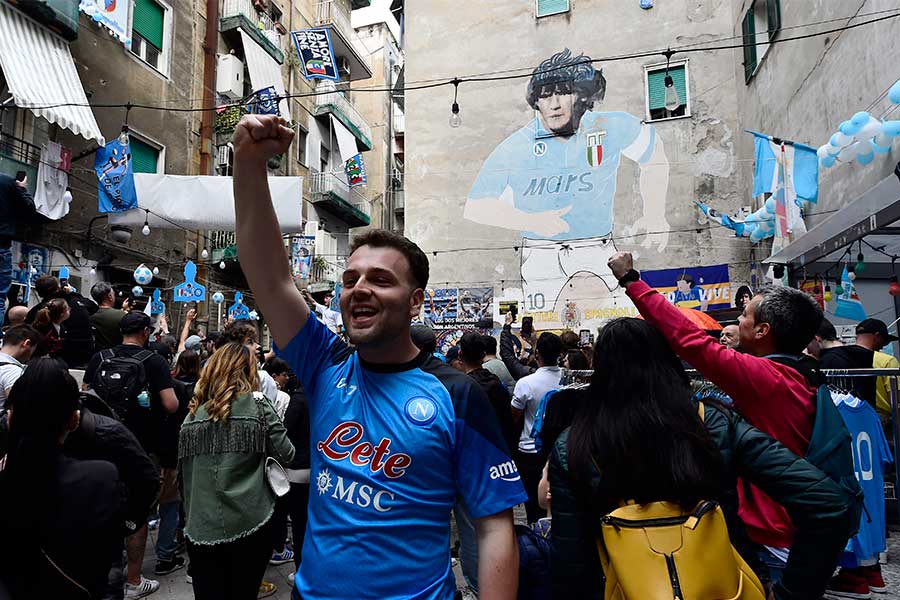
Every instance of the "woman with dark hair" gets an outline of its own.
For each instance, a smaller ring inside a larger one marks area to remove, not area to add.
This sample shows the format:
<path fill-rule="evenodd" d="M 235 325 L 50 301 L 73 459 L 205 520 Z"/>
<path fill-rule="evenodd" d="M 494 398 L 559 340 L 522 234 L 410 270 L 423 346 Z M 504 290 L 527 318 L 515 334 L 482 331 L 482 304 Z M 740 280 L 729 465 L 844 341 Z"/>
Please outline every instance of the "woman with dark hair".
<path fill-rule="evenodd" d="M 201 367 L 200 355 L 196 352 L 192 350 L 184 350 L 179 356 L 172 374 L 174 378 L 186 383 L 195 383 L 199 379 Z"/>
<path fill-rule="evenodd" d="M 7 401 L 9 432 L 9 449 L 0 481 L 0 536 L 5 540 L 0 556 L 0 577 L 14 598 L 92 599 L 102 597 L 107 585 L 107 577 L 125 534 L 122 491 L 118 471 L 112 463 L 100 460 L 78 460 L 66 457 L 61 450 L 68 434 L 78 428 L 81 416 L 77 384 L 61 361 L 46 357 L 33 360 L 12 389 Z"/>
<path fill-rule="evenodd" d="M 746 285 L 741 285 L 738 289 L 735 295 L 735 309 L 743 310 L 753 297 L 753 293 L 750 287 Z"/>
<path fill-rule="evenodd" d="M 43 337 L 37 348 L 36 355 L 41 356 L 49 355 L 55 357 L 62 352 L 65 329 L 62 324 L 69 318 L 71 311 L 66 299 L 56 298 L 49 301 L 44 307 L 37 311 L 33 324 L 33 327 L 41 333 Z"/>
<path fill-rule="evenodd" d="M 725 513 L 732 542 L 751 566 L 760 569 L 737 516 L 737 476 L 756 485 L 787 509 L 797 529 L 788 565 L 774 591 L 774 598 L 820 598 L 846 541 L 858 525 L 858 504 L 855 496 L 805 460 L 797 456 L 732 413 L 714 404 L 705 404 L 702 418 L 691 396 L 690 382 L 679 360 L 660 333 L 645 321 L 631 318 L 614 320 L 601 330 L 595 349 L 593 378 L 570 428 L 557 439 L 550 461 L 550 484 L 552 497 L 555 597 L 603 597 L 602 573 L 596 545 L 601 518 L 627 501 L 643 504 L 666 500 L 689 512 L 702 500 L 719 501 Z"/>

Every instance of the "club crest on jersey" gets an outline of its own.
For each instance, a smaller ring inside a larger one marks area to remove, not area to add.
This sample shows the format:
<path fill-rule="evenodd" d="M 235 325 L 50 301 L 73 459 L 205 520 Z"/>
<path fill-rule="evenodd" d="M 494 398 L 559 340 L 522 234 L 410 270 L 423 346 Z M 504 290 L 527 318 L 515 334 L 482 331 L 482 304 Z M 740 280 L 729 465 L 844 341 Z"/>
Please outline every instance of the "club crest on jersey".
<path fill-rule="evenodd" d="M 404 411 L 407 417 L 414 425 L 425 426 L 433 422 L 437 414 L 437 407 L 434 401 L 426 397 L 414 397 L 406 403 Z"/>
<path fill-rule="evenodd" d="M 371 473 L 383 472 L 385 476 L 391 479 L 396 479 L 403 476 L 412 461 L 410 455 L 403 453 L 391 453 L 390 447 L 393 440 L 384 437 L 376 446 L 367 441 L 362 441 L 365 433 L 364 427 L 360 423 L 353 421 L 345 421 L 334 427 L 325 440 L 318 442 L 317 448 L 327 458 L 335 462 L 349 460 L 352 465 L 360 467 L 367 466 Z"/>
<path fill-rule="evenodd" d="M 602 164 L 603 154 L 603 138 L 606 134 L 605 130 L 599 132 L 587 134 L 587 162 L 592 167 L 597 167 Z"/>
<path fill-rule="evenodd" d="M 547 151 L 547 146 L 546 142 L 542 141 L 536 141 L 533 147 L 533 152 L 536 157 L 542 157 Z"/>

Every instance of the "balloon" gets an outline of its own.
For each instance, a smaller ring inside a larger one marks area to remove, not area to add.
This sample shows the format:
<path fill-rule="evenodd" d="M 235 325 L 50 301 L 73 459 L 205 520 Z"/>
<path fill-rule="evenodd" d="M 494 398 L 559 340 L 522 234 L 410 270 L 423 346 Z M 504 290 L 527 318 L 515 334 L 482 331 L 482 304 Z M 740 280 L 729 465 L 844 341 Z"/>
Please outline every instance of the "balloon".
<path fill-rule="evenodd" d="M 775 214 L 776 210 L 776 201 L 774 195 L 766 200 L 764 205 L 765 211 L 773 215 Z"/>
<path fill-rule="evenodd" d="M 143 263 L 134 270 L 133 277 L 136 283 L 140 285 L 148 285 L 152 282 L 153 276 L 153 272 L 147 267 Z"/>
<path fill-rule="evenodd" d="M 817 156 L 821 159 L 828 155 L 828 145 L 821 145 L 817 150 Z"/>
<path fill-rule="evenodd" d="M 828 154 L 835 157 L 839 155 L 841 149 L 842 148 L 833 146 L 829 143 L 827 147 L 828 151 Z"/>
<path fill-rule="evenodd" d="M 838 148 L 842 147 L 846 145 L 852 141 L 852 137 L 840 132 L 837 132 L 831 136 L 829 141 L 829 145 Z"/>
<path fill-rule="evenodd" d="M 843 121 L 839 127 L 839 131 L 844 134 L 848 136 L 852 136 L 856 134 L 859 130 L 860 126 L 854 124 L 849 121 Z"/>
<path fill-rule="evenodd" d="M 900 104 L 900 80 L 898 80 L 889 90 L 888 96 L 892 103 L 896 104 Z"/>
<path fill-rule="evenodd" d="M 875 145 L 883 147 L 890 147 L 892 143 L 892 136 L 881 133 L 875 137 L 874 142 Z"/>
<path fill-rule="evenodd" d="M 750 235 L 750 242 L 756 243 L 770 236 L 769 232 L 764 231 L 760 228 L 756 228 Z"/>
<path fill-rule="evenodd" d="M 885 146 L 881 146 L 878 142 L 878 137 L 876 140 L 872 142 L 872 147 L 874 152 L 880 154 L 886 154 L 890 152 L 892 148 L 890 143 Z"/>
<path fill-rule="evenodd" d="M 836 162 L 836 156 L 829 155 L 820 160 L 820 164 L 826 168 L 830 168 L 834 166 Z"/>
<path fill-rule="evenodd" d="M 212 297 L 213 301 L 217 304 L 221 304 L 224 300 L 224 295 L 220 292 L 215 292 Z"/>
<path fill-rule="evenodd" d="M 867 152 L 869 153 L 861 154 L 857 155 L 856 160 L 861 165 L 867 165 L 871 163 L 874 159 L 874 152 Z"/>
<path fill-rule="evenodd" d="M 859 152 L 861 143 L 857 142 L 844 148 L 838 157 L 841 162 L 851 162 L 855 159 Z"/>
<path fill-rule="evenodd" d="M 143 295 L 143 290 L 141 286 L 135 285 L 132 289 L 132 295 L 136 297 L 139 297 Z"/>
<path fill-rule="evenodd" d="M 882 124 L 882 130 L 884 134 L 888 136 L 895 137 L 900 136 L 900 121 L 887 121 Z"/>
<path fill-rule="evenodd" d="M 875 119 L 871 119 L 871 121 L 862 127 L 857 135 L 858 138 L 868 140 L 882 133 L 882 123 Z"/>
<path fill-rule="evenodd" d="M 850 120 L 851 124 L 859 128 L 865 126 L 869 121 L 871 117 L 869 113 L 864 111 L 860 111 L 853 115 Z"/>

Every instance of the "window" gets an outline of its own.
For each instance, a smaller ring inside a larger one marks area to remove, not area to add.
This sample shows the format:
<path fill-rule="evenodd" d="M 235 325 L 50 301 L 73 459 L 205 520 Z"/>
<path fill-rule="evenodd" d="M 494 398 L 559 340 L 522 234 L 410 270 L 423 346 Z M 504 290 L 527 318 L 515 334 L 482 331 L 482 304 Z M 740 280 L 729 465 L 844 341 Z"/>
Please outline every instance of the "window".
<path fill-rule="evenodd" d="M 686 62 L 670 63 L 668 72 L 673 84 L 669 91 L 666 86 L 666 66 L 658 66 L 645 67 L 645 77 L 647 93 L 647 109 L 648 121 L 656 121 L 686 116 L 690 116 L 688 75 Z M 668 108 L 666 107 L 667 99 L 667 93 L 672 102 Z"/>
<path fill-rule="evenodd" d="M 276 6 L 274 2 L 271 2 L 269 8 L 269 14 L 274 24 L 275 23 L 280 23 L 282 18 L 282 13 L 280 9 Z"/>
<path fill-rule="evenodd" d="M 132 23 L 132 43 L 131 52 L 156 70 L 164 73 L 166 69 L 166 58 L 165 45 L 168 9 L 154 0 L 134 0 Z"/>
<path fill-rule="evenodd" d="M 772 45 L 768 43 L 781 28 L 780 0 L 754 0 L 745 14 L 742 24 L 742 35 L 744 51 L 745 82 L 749 82 L 755 74 L 762 59 Z"/>
<path fill-rule="evenodd" d="M 298 150 L 297 160 L 301 164 L 308 167 L 307 156 L 307 148 L 308 132 L 302 125 L 298 125 L 296 142 Z"/>
<path fill-rule="evenodd" d="M 159 165 L 160 149 L 145 142 L 137 138 L 132 134 L 130 137 L 130 148 L 133 172 L 138 173 L 159 173 Z"/>
<path fill-rule="evenodd" d="M 330 149 L 323 145 L 321 147 L 320 153 L 321 173 L 329 172 L 330 168 L 330 157 L 331 153 Z"/>
<path fill-rule="evenodd" d="M 570 9 L 569 0 L 536 0 L 536 16 L 537 18 L 568 12 Z"/>

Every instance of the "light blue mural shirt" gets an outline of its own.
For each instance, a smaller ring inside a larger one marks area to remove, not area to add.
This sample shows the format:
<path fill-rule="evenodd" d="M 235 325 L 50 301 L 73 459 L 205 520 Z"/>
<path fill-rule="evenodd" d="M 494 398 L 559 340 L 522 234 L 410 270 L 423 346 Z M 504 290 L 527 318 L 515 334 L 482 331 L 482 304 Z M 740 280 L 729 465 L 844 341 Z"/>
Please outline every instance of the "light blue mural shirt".
<path fill-rule="evenodd" d="M 585 112 L 576 135 L 566 138 L 544 131 L 539 115 L 498 145 L 485 162 L 469 194 L 470 203 L 485 198 L 499 198 L 508 185 L 514 193 L 513 207 L 526 212 L 541 212 L 573 206 L 563 218 L 570 225 L 568 232 L 549 237 L 523 231 L 525 237 L 535 239 L 562 240 L 601 237 L 611 233 L 613 225 L 613 206 L 617 172 L 622 154 L 642 164 L 649 160 L 655 144 L 655 130 L 635 116 L 624 112 Z"/>

